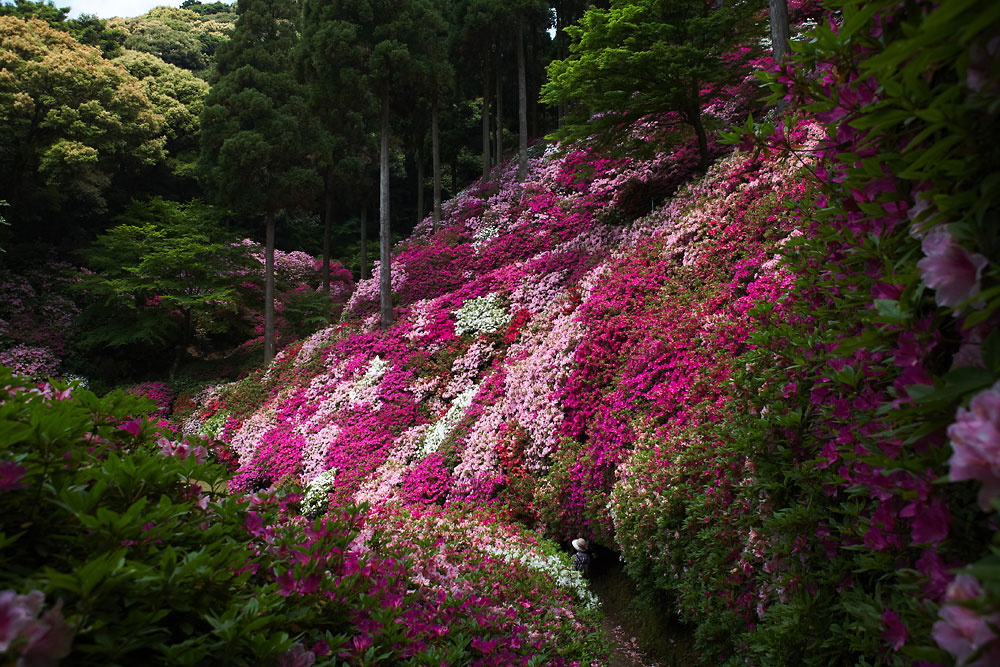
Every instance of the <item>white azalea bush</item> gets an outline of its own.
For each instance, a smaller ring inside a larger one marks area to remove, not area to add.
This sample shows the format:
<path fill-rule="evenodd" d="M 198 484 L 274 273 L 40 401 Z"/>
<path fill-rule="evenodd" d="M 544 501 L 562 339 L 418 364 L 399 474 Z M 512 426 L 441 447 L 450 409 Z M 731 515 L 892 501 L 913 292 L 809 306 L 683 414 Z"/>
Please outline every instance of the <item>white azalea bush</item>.
<path fill-rule="evenodd" d="M 500 296 L 496 294 L 491 294 L 471 299 L 455 311 L 455 334 L 461 336 L 467 333 L 495 333 L 510 322 L 511 318 Z"/>
<path fill-rule="evenodd" d="M 337 471 L 334 467 L 314 477 L 307 487 L 301 505 L 302 515 L 313 517 L 326 513 L 330 493 L 335 489 Z"/>

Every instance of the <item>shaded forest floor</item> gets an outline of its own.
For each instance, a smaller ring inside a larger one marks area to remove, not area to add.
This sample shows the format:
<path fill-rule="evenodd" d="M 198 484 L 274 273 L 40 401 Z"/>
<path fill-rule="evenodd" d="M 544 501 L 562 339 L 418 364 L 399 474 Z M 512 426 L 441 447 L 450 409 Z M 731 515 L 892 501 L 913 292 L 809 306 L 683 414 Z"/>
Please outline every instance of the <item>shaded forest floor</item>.
<path fill-rule="evenodd" d="M 600 600 L 604 616 L 603 629 L 611 642 L 612 650 L 609 663 L 610 667 L 677 667 L 699 664 L 699 653 L 695 650 L 690 629 L 677 621 L 664 604 L 644 598 L 624 570 L 623 564 L 615 552 L 601 549 L 593 562 L 590 578 L 591 589 Z"/>

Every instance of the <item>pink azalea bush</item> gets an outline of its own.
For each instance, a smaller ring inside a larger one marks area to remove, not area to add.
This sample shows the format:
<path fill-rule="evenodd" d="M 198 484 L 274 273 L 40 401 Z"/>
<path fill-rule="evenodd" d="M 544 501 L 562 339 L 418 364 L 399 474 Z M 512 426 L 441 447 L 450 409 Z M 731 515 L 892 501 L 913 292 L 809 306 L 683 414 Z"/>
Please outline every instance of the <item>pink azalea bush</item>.
<path fill-rule="evenodd" d="M 166 415 L 170 413 L 173 397 L 173 393 L 165 382 L 153 381 L 127 387 L 125 392 L 150 399 L 155 403 L 158 409 L 158 414 L 162 415 Z"/>
<path fill-rule="evenodd" d="M 71 273 L 75 268 L 50 256 L 28 270 L 16 272 L 0 269 L 0 364 L 17 370 L 23 375 L 40 379 L 57 375 L 60 363 L 68 353 L 66 334 L 80 311 L 77 305 L 68 297 Z"/>

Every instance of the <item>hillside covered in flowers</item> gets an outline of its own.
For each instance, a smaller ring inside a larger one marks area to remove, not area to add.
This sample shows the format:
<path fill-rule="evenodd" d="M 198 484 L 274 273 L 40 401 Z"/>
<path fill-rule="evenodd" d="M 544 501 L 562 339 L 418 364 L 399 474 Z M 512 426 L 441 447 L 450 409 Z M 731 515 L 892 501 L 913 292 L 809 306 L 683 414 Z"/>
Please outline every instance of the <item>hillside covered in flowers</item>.
<path fill-rule="evenodd" d="M 727 54 L 743 80 L 704 92 L 704 117 L 722 132 L 703 146 L 677 113 L 648 114 L 627 126 L 630 153 L 595 142 L 536 143 L 523 178 L 509 161 L 444 203 L 440 220 L 428 215 L 391 253 L 392 325 L 381 326 L 379 266 L 356 284 L 344 269 L 335 271 L 336 320 L 308 335 L 294 305 L 308 298 L 316 266 L 306 254 L 279 253 L 279 351 L 270 364 L 191 388 L 153 382 L 130 389 L 157 402 L 158 411 L 121 392 L 101 399 L 75 384 L 3 377 L 9 397 L 1 404 L 0 499 L 30 519 L 0 522 L 0 554 L 18 564 L 19 589 L 0 592 L 0 650 L 58 661 L 77 649 L 99 656 L 123 635 L 88 626 L 103 595 L 140 590 L 183 600 L 177 609 L 197 609 L 214 590 L 228 607 L 189 621 L 154 610 L 133 592 L 118 622 L 134 638 L 113 653 L 124 662 L 152 649 L 168 664 L 201 664 L 234 646 L 268 665 L 356 664 L 595 665 L 609 661 L 600 602 L 570 559 L 570 540 L 583 537 L 605 557 L 618 558 L 637 589 L 688 628 L 704 665 L 988 665 L 1000 663 L 1000 331 L 1000 241 L 999 10 L 990 2 L 880 2 L 792 7 L 799 35 L 791 58 L 776 62 L 746 49 Z M 245 291 L 259 293 L 260 247 L 248 241 L 233 250 L 255 258 L 251 269 L 233 259 L 227 275 Z M 29 562 L 61 541 L 73 541 L 75 555 L 46 570 Z M 2 363 L 54 365 L 21 347 L 0 353 Z M 259 315 L 238 307 L 251 347 L 263 330 Z M 54 355 L 45 330 L 23 325 L 24 334 Z M 45 518 L 35 502 L 43 495 L 61 514 Z M 164 627 L 143 635 L 139 615 Z M 138 488 L 147 474 L 159 500 Z"/>

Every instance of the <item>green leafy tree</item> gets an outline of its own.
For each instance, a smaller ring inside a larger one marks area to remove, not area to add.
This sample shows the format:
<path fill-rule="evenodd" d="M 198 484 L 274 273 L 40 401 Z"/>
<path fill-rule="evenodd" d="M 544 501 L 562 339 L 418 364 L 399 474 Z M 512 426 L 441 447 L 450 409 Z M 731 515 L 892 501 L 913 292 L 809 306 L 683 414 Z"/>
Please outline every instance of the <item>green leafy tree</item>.
<path fill-rule="evenodd" d="M 107 58 L 113 57 L 119 54 L 127 34 L 123 31 L 108 27 L 107 22 L 93 14 L 81 14 L 77 19 L 67 19 L 70 7 L 56 7 L 51 0 L 47 2 L 27 0 L 17 0 L 0 4 L 0 16 L 13 16 L 24 19 L 37 18 L 45 21 L 55 28 L 69 32 L 80 43 L 99 47 Z"/>
<path fill-rule="evenodd" d="M 306 0 L 303 4 L 302 37 L 297 55 L 297 67 L 307 86 L 312 113 L 318 118 L 327 134 L 330 152 L 323 158 L 324 178 L 323 291 L 329 293 L 330 286 L 331 236 L 335 203 L 363 208 L 368 194 L 370 165 L 374 162 L 377 143 L 372 130 L 376 113 L 375 99 L 357 85 L 362 73 L 363 54 L 353 50 L 354 45 L 350 42 L 354 34 L 351 24 L 338 13 L 341 8 L 324 0 Z M 362 226 L 362 254 L 364 250 L 366 229 Z"/>
<path fill-rule="evenodd" d="M 459 0 L 455 5 L 456 20 L 455 49 L 459 59 L 467 63 L 474 62 L 478 64 L 482 93 L 481 119 L 482 123 L 482 179 L 489 179 L 491 161 L 490 156 L 490 130 L 491 68 L 493 64 L 493 54 L 498 47 L 498 38 L 497 25 L 502 24 L 506 16 L 501 4 L 488 0 Z"/>
<path fill-rule="evenodd" d="M 147 97 L 164 121 L 163 131 L 171 167 L 175 172 L 187 173 L 191 171 L 199 150 L 200 118 L 209 87 L 208 83 L 191 72 L 166 62 L 153 54 L 136 51 L 125 50 L 111 62 L 121 66 L 140 81 Z"/>
<path fill-rule="evenodd" d="M 218 200 L 246 217 L 263 216 L 266 222 L 265 244 L 264 361 L 269 364 L 274 355 L 274 232 L 277 213 L 308 205 L 321 183 L 311 163 L 329 152 L 320 140 L 318 126 L 309 112 L 306 90 L 294 77 L 293 58 L 297 41 L 296 22 L 299 7 L 294 0 L 240 0 L 238 8 L 239 19 L 231 40 L 220 49 L 217 63 L 220 79 L 210 90 L 202 117 L 202 150 L 200 163 L 205 183 Z"/>
<path fill-rule="evenodd" d="M 50 0 L 45 1 L 21 0 L 5 0 L 0 6 L 0 16 L 12 16 L 23 19 L 36 18 L 44 21 L 55 27 L 64 27 L 71 7 L 58 7 Z"/>
<path fill-rule="evenodd" d="M 99 47 L 106 58 L 113 58 L 121 54 L 127 36 L 124 31 L 109 26 L 107 21 L 92 14 L 82 14 L 77 18 L 66 21 L 64 26 L 80 43 Z"/>
<path fill-rule="evenodd" d="M 174 65 L 200 73 L 207 73 L 218 47 L 227 41 L 235 25 L 236 15 L 232 13 L 232 7 L 226 6 L 226 12 L 199 12 L 190 8 L 156 7 L 140 17 L 111 19 L 107 22 L 109 27 L 127 34 L 124 44 L 125 48 L 151 53 Z"/>
<path fill-rule="evenodd" d="M 702 169 L 709 164 L 707 134 L 702 118 L 703 88 L 727 81 L 734 74 L 719 57 L 739 39 L 741 27 L 753 27 L 752 14 L 758 3 L 723 0 L 714 3 L 701 0 L 613 0 L 608 9 L 590 8 L 577 25 L 565 28 L 572 40 L 569 58 L 552 62 L 548 68 L 549 79 L 543 88 L 543 100 L 552 105 L 575 103 L 576 107 L 555 136 L 562 139 L 582 139 L 624 127 L 642 116 L 674 111 L 695 131 Z"/>
<path fill-rule="evenodd" d="M 119 219 L 120 224 L 101 235 L 85 254 L 86 265 L 93 271 L 82 276 L 80 287 L 92 301 L 83 316 L 80 343 L 85 350 L 116 350 L 121 353 L 147 354 L 165 350 L 173 350 L 172 375 L 183 361 L 196 331 L 217 334 L 226 321 L 218 316 L 223 311 L 236 309 L 236 293 L 232 273 L 241 261 L 241 254 L 219 236 L 219 215 L 214 209 L 197 201 L 181 204 L 157 198 L 143 203 L 134 203 Z"/>
<path fill-rule="evenodd" d="M 68 220 L 105 210 L 104 197 L 114 175 L 124 169 L 156 164 L 164 158 L 163 118 L 150 101 L 139 82 L 123 68 L 102 58 L 99 49 L 82 45 L 65 32 L 53 28 L 39 19 L 23 20 L 9 16 L 0 17 L 0 177 L 8 201 L 22 231 L 33 236 L 45 232 L 56 238 L 66 230 Z"/>

